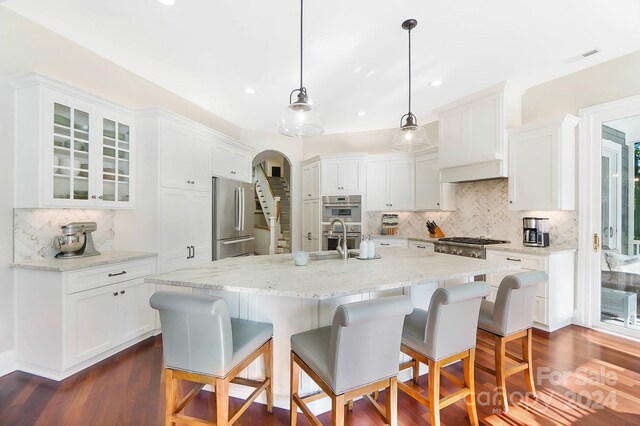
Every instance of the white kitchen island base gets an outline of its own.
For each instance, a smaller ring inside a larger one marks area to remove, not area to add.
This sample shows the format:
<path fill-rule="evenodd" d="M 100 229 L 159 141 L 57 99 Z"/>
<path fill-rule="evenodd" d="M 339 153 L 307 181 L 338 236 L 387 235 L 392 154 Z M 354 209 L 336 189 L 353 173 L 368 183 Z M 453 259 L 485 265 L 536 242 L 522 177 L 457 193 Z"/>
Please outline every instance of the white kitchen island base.
<path fill-rule="evenodd" d="M 222 259 L 204 266 L 175 271 L 147 278 L 146 282 L 193 288 L 196 293 L 215 295 L 226 299 L 231 317 L 272 323 L 274 328 L 273 349 L 273 376 L 274 406 L 289 409 L 290 339 L 291 335 L 331 324 L 335 309 L 341 304 L 381 297 L 404 294 L 410 297 L 415 307 L 427 309 L 432 295 L 440 283 L 452 278 L 460 278 L 513 269 L 517 267 L 506 263 L 444 255 L 400 248 L 380 249 L 382 260 L 360 261 L 355 259 L 315 261 L 304 267 L 295 267 L 290 255 L 277 255 Z M 243 377 L 259 380 L 263 379 L 262 363 L 258 361 L 249 366 Z M 330 399 L 322 399 L 311 404 L 310 407 L 316 414 L 331 410 Z M 303 372 L 300 383 L 302 393 L 317 391 L 318 387 Z M 230 395 L 245 398 L 252 389 L 232 385 Z M 401 378 L 409 379 L 409 372 L 405 371 Z M 405 360 L 401 355 L 398 347 L 399 360 Z M 266 402 L 262 395 L 257 401 Z"/>

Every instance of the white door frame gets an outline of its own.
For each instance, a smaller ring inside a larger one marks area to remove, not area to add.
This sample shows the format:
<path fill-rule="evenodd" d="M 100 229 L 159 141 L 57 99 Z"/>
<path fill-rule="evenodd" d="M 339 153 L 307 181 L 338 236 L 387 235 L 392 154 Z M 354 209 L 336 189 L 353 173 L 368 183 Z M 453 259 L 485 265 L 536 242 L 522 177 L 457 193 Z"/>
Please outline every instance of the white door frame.
<path fill-rule="evenodd" d="M 574 323 L 588 327 L 594 326 L 595 312 L 599 313 L 600 299 L 599 295 L 600 285 L 601 254 L 599 244 L 597 248 L 597 255 L 593 255 L 594 235 L 597 234 L 600 240 L 601 212 L 600 188 L 601 182 L 601 156 L 602 124 L 616 119 L 640 115 L 640 95 L 634 96 L 586 108 L 580 110 L 581 121 L 579 125 L 579 157 L 578 178 L 579 234 L 577 280 L 576 291 L 576 311 L 574 317 Z"/>

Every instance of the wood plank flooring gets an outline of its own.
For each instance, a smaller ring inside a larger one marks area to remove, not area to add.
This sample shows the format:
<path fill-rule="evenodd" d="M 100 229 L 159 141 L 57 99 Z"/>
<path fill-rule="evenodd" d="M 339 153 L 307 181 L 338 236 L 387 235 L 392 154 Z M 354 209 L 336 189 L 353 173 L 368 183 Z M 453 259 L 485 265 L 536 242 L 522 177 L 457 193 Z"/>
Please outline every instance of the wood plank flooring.
<path fill-rule="evenodd" d="M 512 401 L 510 413 L 498 413 L 494 377 L 475 369 L 478 412 L 481 423 L 488 425 L 604 425 L 640 425 L 640 343 L 571 325 L 552 334 L 534 332 L 533 355 L 539 399 L 535 400 L 523 396 L 526 389 L 523 377 L 519 374 L 508 378 L 508 390 Z M 162 342 L 160 336 L 147 340 L 59 383 L 20 372 L 15 372 L 0 378 L 0 425 L 162 425 L 164 413 L 164 384 L 162 376 Z M 287 425 L 290 418 L 287 410 L 275 409 L 273 415 L 268 415 L 263 405 L 253 404 L 236 425 Z M 428 424 L 429 415 L 426 409 L 399 391 L 399 421 L 401 425 Z M 382 424 L 372 405 L 362 399 L 355 403 L 354 411 L 347 413 L 345 424 L 363 426 Z M 186 413 L 214 419 L 215 399 L 211 393 L 201 392 Z M 442 424 L 447 425 L 468 424 L 468 417 L 462 401 L 442 411 Z M 493 354 L 479 346 L 476 356 L 479 360 L 492 366 Z M 456 388 L 443 379 L 441 393 L 445 395 Z M 319 418 L 326 426 L 332 422 L 326 413 Z M 457 374 L 461 374 L 461 365 L 446 367 Z M 425 390 L 428 376 L 422 376 L 420 385 Z M 233 400 L 231 412 L 239 406 L 239 401 Z M 308 424 L 298 415 L 300 425 Z"/>

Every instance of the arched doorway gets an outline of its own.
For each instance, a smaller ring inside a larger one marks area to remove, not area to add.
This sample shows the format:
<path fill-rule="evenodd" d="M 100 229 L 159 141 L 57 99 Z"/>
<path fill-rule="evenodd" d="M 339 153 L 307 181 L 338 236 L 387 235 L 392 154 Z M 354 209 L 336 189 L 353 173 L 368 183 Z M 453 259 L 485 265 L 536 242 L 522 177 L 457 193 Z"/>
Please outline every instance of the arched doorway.
<path fill-rule="evenodd" d="M 291 227 L 291 162 L 284 154 L 275 150 L 265 150 L 255 156 L 252 163 L 253 179 L 255 190 L 255 205 L 254 220 L 256 243 L 255 254 L 260 255 L 274 253 L 291 253 L 292 242 Z M 271 238 L 271 218 L 275 218 L 275 242 Z M 276 200 L 279 200 L 279 210 L 276 206 Z"/>

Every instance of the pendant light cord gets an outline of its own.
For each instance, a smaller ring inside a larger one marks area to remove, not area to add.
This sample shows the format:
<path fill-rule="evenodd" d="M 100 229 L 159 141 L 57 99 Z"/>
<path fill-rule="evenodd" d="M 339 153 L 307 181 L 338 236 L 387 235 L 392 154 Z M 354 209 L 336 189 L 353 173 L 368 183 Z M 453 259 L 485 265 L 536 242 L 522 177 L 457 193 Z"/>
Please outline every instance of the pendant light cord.
<path fill-rule="evenodd" d="M 412 78 L 411 71 L 411 29 L 408 30 L 409 48 L 409 73 L 408 71 L 409 79 L 409 93 L 408 100 L 409 100 L 408 104 L 409 115 L 411 115 L 411 91 L 412 93 L 411 86 L 411 82 Z"/>
<path fill-rule="evenodd" d="M 302 91 L 303 85 L 303 0 L 300 1 L 301 4 L 300 9 L 300 88 Z"/>

